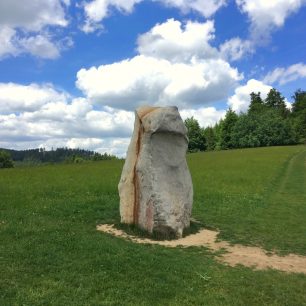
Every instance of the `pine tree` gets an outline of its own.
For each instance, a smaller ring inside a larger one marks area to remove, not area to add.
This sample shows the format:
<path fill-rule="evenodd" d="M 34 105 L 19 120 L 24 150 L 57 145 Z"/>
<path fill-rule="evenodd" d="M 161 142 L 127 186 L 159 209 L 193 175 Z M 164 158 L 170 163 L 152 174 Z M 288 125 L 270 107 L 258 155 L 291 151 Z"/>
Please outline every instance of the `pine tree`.
<path fill-rule="evenodd" d="M 306 142 L 306 91 L 302 91 L 299 89 L 294 93 L 293 97 L 294 101 L 292 105 L 292 118 L 295 129 L 300 138 L 300 142 Z"/>
<path fill-rule="evenodd" d="M 248 113 L 260 113 L 264 111 L 265 110 L 265 106 L 263 101 L 261 97 L 261 93 L 260 92 L 256 93 L 252 92 L 250 95 L 251 99 L 248 111 Z"/>
<path fill-rule="evenodd" d="M 208 150 L 210 151 L 215 149 L 216 145 L 216 136 L 215 129 L 212 127 L 208 127 L 204 129 L 204 134 L 206 142 L 206 150 Z"/>
<path fill-rule="evenodd" d="M 238 116 L 230 107 L 227 112 L 223 121 L 222 122 L 220 134 L 220 141 L 221 149 L 229 149 L 234 147 L 232 139 L 232 132 L 236 123 L 237 122 L 239 117 Z"/>
<path fill-rule="evenodd" d="M 193 117 L 185 119 L 185 124 L 187 128 L 189 141 L 188 148 L 188 152 L 204 151 L 206 147 L 205 143 L 205 139 L 203 131 L 200 126 L 197 120 Z"/>
<path fill-rule="evenodd" d="M 292 113 L 295 117 L 295 115 L 299 115 L 301 113 L 305 110 L 306 110 L 306 91 L 302 91 L 301 89 L 298 89 L 294 94 L 292 97 L 294 100 L 293 104 L 292 105 Z"/>
<path fill-rule="evenodd" d="M 268 94 L 265 100 L 265 104 L 268 108 L 273 109 L 279 113 L 283 118 L 285 118 L 289 115 L 289 111 L 286 106 L 285 102 L 285 98 L 281 95 L 281 93 L 274 88 L 272 88 Z"/>

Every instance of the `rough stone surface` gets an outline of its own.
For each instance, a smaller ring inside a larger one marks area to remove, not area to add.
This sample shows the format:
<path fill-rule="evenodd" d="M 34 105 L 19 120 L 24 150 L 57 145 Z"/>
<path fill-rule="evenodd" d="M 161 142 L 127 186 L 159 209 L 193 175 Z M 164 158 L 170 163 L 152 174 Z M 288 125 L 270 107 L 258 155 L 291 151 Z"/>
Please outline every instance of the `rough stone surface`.
<path fill-rule="evenodd" d="M 183 229 L 189 227 L 193 198 L 193 192 L 192 181 L 185 157 L 188 145 L 187 130 L 179 114 L 177 107 L 142 107 L 136 110 L 134 130 L 119 184 L 121 223 L 135 224 L 151 233 L 154 232 L 181 237 Z"/>

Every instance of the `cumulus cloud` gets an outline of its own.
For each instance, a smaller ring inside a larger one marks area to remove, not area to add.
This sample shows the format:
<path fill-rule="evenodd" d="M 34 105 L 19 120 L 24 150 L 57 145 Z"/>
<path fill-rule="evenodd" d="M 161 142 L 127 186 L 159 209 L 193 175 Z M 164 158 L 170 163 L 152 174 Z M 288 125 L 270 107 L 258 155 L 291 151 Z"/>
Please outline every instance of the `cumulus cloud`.
<path fill-rule="evenodd" d="M 290 66 L 286 68 L 280 67 L 277 68 L 267 74 L 264 79 L 264 82 L 271 84 L 277 83 L 281 85 L 291 82 L 300 78 L 305 78 L 306 76 L 306 64 L 302 63 L 298 63 Z"/>
<path fill-rule="evenodd" d="M 251 79 L 244 85 L 237 87 L 233 96 L 230 97 L 228 101 L 228 105 L 235 111 L 238 113 L 247 111 L 248 108 L 250 103 L 250 94 L 253 92 L 258 93 L 256 92 L 261 92 L 261 96 L 264 100 L 266 98 L 268 93 L 271 89 L 272 87 L 268 85 L 267 86 L 264 82 L 253 79 Z"/>
<path fill-rule="evenodd" d="M 45 1 L 37 0 L 27 1 L 26 5 L 21 5 L 20 0 L 2 0 L 0 3 L 0 24 L 3 25 L 9 26 L 13 28 L 21 28 L 27 31 L 40 31 L 43 27 L 48 26 L 67 26 L 67 21 L 65 17 L 65 13 L 64 8 L 62 4 L 65 1 L 55 0 L 43 0 Z"/>
<path fill-rule="evenodd" d="M 19 102 L 20 108 L 15 104 L 8 105 L 5 109 L 9 112 L 5 115 L 2 108 L 0 112 L 0 147 L 20 149 L 43 147 L 47 149 L 62 147 L 91 149 L 102 153 L 105 152 L 119 156 L 124 157 L 129 143 L 134 121 L 134 113 L 123 110 L 118 110 L 108 107 L 101 110 L 97 110 L 84 98 L 75 98 L 71 99 L 64 94 L 56 91 L 52 88 L 31 85 L 31 88 L 22 88 L 13 100 Z M 213 107 L 203 107 L 196 110 L 192 109 L 181 110 L 182 119 L 192 116 L 198 120 L 201 126 L 212 126 L 221 118 L 225 115 L 225 110 L 218 110 Z M 20 102 L 20 96 L 28 95 L 31 98 L 30 105 L 25 105 Z M 11 85 L 7 85 L 11 91 Z M 4 87 L 3 83 L 0 87 Z"/>
<path fill-rule="evenodd" d="M 44 139 L 48 139 L 54 137 L 91 137 L 95 138 L 110 137 L 126 137 L 130 135 L 132 129 L 133 113 L 121 110 L 114 113 L 107 111 L 99 110 L 94 110 L 85 98 L 79 98 L 73 99 L 70 103 L 66 102 L 51 102 L 46 104 L 34 111 L 26 111 L 19 113 L 10 113 L 5 115 L 1 115 L 0 122 L 1 129 L 0 134 L 2 139 L 16 135 L 19 137 Z"/>
<path fill-rule="evenodd" d="M 101 110 L 94 109 L 87 99 L 83 98 L 72 98 L 65 93 L 58 91 L 51 85 L 44 85 L 32 84 L 27 86 L 13 83 L 0 83 L 0 147 L 15 148 L 23 149 L 26 148 L 45 147 L 46 148 L 67 146 L 73 148 L 78 147 L 85 148 L 91 148 L 100 152 L 106 152 L 122 156 L 126 150 L 127 144 L 127 140 L 132 132 L 134 117 L 134 113 L 122 110 L 115 110 L 109 107 Z"/>
<path fill-rule="evenodd" d="M 27 53 L 32 55 L 38 57 L 45 59 L 54 59 L 59 57 L 61 51 L 66 49 L 73 45 L 69 39 L 70 38 L 65 39 L 60 42 L 53 42 L 51 38 L 47 33 L 43 33 L 35 35 L 19 35 L 15 30 L 10 28 L 5 27 L 2 29 L 0 29 L 0 60 L 5 58 L 9 56 L 16 56 Z"/>
<path fill-rule="evenodd" d="M 134 112 L 106 107 L 97 110 L 86 98 L 73 98 L 62 92 L 56 90 L 53 86 L 33 84 L 27 86 L 13 83 L 0 83 L 0 89 L 0 140 L 0 147 L 20 149 L 42 147 L 49 149 L 58 147 L 83 148 L 94 150 L 102 153 L 105 152 L 119 156 L 125 156 L 133 128 Z M 183 119 L 192 116 L 197 119 L 202 126 L 212 126 L 225 115 L 225 110 L 218 110 L 213 107 L 201 107 L 197 109 L 185 109 L 180 111 Z"/>
<path fill-rule="evenodd" d="M 60 53 L 58 46 L 52 42 L 51 42 L 49 38 L 40 34 L 35 36 L 29 36 L 31 37 L 21 39 L 19 43 L 23 52 L 27 52 L 35 56 L 42 57 L 40 58 L 53 59 L 59 57 Z"/>
<path fill-rule="evenodd" d="M 226 98 L 229 92 L 242 77 L 236 69 L 223 59 L 219 51 L 211 46 L 210 42 L 214 37 L 214 25 L 211 20 L 203 23 L 191 22 L 184 24 L 172 19 L 164 23 L 156 26 L 147 33 L 139 36 L 138 43 L 139 54 L 135 57 L 118 62 L 80 70 L 77 75 L 77 87 L 85 93 L 85 98 L 74 98 L 48 84 L 41 85 L 37 84 L 24 85 L 12 83 L 0 83 L 0 137 L 3 144 L 14 143 L 17 147 L 25 144 L 29 147 L 46 146 L 65 146 L 74 147 L 84 145 L 101 151 L 106 150 L 110 153 L 122 155 L 127 147 L 128 139 L 132 132 L 134 117 L 133 111 L 137 106 L 145 104 L 158 105 L 178 105 L 184 117 L 195 116 L 203 126 L 212 125 L 224 115 L 224 111 L 217 110 L 212 107 L 203 107 L 208 103 Z M 36 39 L 23 42 L 35 51 L 36 45 Z M 41 39 L 37 34 L 37 42 Z M 150 53 L 153 48 L 156 53 Z"/>
<path fill-rule="evenodd" d="M 226 41 L 222 44 L 220 46 L 220 51 L 223 57 L 228 60 L 232 61 L 236 61 L 244 57 L 245 55 L 250 54 L 254 52 L 254 48 L 253 43 L 249 40 L 242 40 L 238 37 L 236 37 Z"/>
<path fill-rule="evenodd" d="M 237 5 L 242 12 L 248 15 L 251 25 L 251 33 L 253 40 L 255 40 L 257 44 L 259 44 L 269 39 L 271 32 L 275 29 L 279 28 L 283 26 L 287 17 L 294 13 L 298 11 L 301 6 L 306 4 L 306 0 L 272 0 L 268 1 L 264 0 L 236 0 Z"/>
<path fill-rule="evenodd" d="M 26 5 L 21 5 L 19 0 L 4 0 L 0 2 L 0 60 L 8 56 L 16 56 L 23 53 L 29 53 L 35 56 L 51 59 L 58 57 L 62 46 L 52 40 L 45 29 L 52 27 L 63 27 L 67 26 L 68 22 L 65 16 L 65 7 L 70 4 L 68 0 L 48 0 L 44 1 L 38 0 L 28 1 Z"/>
<path fill-rule="evenodd" d="M 40 86 L 36 84 L 24 85 L 13 83 L 0 83 L 0 113 L 18 112 L 29 111 L 33 111 L 47 103 L 52 102 L 62 102 L 67 100 L 67 94 L 56 91 L 53 86 L 48 84 Z"/>
<path fill-rule="evenodd" d="M 89 150 L 93 150 L 97 152 L 111 154 L 120 157 L 125 157 L 130 140 L 129 138 L 109 138 L 105 139 L 97 138 L 73 138 L 68 140 L 65 144 L 68 148 L 83 148 Z"/>
<path fill-rule="evenodd" d="M 136 4 L 145 1 L 143 0 L 93 0 L 84 4 L 85 22 L 81 29 L 85 32 L 89 33 L 101 28 L 102 28 L 101 21 L 110 15 L 113 8 L 114 9 L 123 13 L 128 14 L 132 12 Z M 156 2 L 169 7 L 173 7 L 178 9 L 184 13 L 189 13 L 190 11 L 194 11 L 207 18 L 212 16 L 217 10 L 226 4 L 227 0 L 150 0 Z"/>
<path fill-rule="evenodd" d="M 181 22 L 170 19 L 164 23 L 156 26 L 149 32 L 139 37 L 138 42 L 138 49 L 140 54 L 132 58 L 111 64 L 80 70 L 77 74 L 77 86 L 93 102 L 100 105 L 129 110 L 143 104 L 162 105 L 176 105 L 182 108 L 186 108 L 198 106 L 226 98 L 228 93 L 242 77 L 235 68 L 231 67 L 229 63 L 222 59 L 217 50 L 212 48 L 208 43 L 214 33 L 213 23 L 208 21 L 204 24 L 188 22 L 184 28 Z M 176 42 L 176 38 L 189 40 L 191 46 L 183 42 Z"/>
<path fill-rule="evenodd" d="M 131 59 L 108 65 L 103 65 L 97 68 L 93 67 L 87 70 L 85 69 L 80 70 L 77 75 L 77 87 L 83 91 L 89 99 L 98 104 L 111 106 L 116 108 L 131 109 L 143 104 L 162 105 L 177 105 L 181 107 L 194 106 L 219 100 L 225 97 L 229 91 L 240 78 L 238 71 L 230 66 L 228 63 L 220 59 L 187 64 L 183 63 L 172 63 L 166 60 L 139 55 Z"/>
<path fill-rule="evenodd" d="M 195 109 L 185 109 L 180 111 L 181 116 L 183 120 L 193 117 L 198 121 L 201 127 L 204 127 L 213 126 L 221 119 L 225 116 L 226 112 L 225 110 L 218 110 L 214 107 L 201 107 L 203 108 Z"/>
<path fill-rule="evenodd" d="M 16 56 L 16 55 L 20 53 L 20 52 L 16 46 L 14 40 L 14 39 L 16 32 L 15 30 L 9 27 L 5 26 L 1 27 L 0 25 L 0 59 L 6 57 L 4 56 L 12 55 Z"/>
<path fill-rule="evenodd" d="M 214 34 L 215 30 L 213 21 L 208 21 L 204 23 L 193 22 L 189 21 L 184 25 L 179 21 L 170 18 L 167 22 L 155 26 L 148 32 L 139 36 L 137 43 L 138 45 L 138 52 L 143 55 L 158 58 L 162 58 L 174 62 L 189 62 L 192 58 L 196 59 L 205 58 L 215 58 L 217 56 L 217 50 L 210 45 L 209 42 L 214 39 Z"/>
<path fill-rule="evenodd" d="M 194 11 L 207 18 L 208 18 L 215 14 L 217 10 L 221 8 L 222 6 L 226 5 L 227 1 L 225 0 L 153 0 L 159 2 L 165 5 L 170 7 L 174 7 L 180 9 L 183 13 L 187 13 L 191 11 Z"/>
<path fill-rule="evenodd" d="M 89 33 L 101 28 L 100 22 L 105 18 L 109 16 L 112 8 L 113 8 L 123 13 L 131 13 L 136 3 L 137 4 L 143 0 L 92 0 L 94 1 L 84 3 L 85 23 L 82 28 L 83 32 Z"/>

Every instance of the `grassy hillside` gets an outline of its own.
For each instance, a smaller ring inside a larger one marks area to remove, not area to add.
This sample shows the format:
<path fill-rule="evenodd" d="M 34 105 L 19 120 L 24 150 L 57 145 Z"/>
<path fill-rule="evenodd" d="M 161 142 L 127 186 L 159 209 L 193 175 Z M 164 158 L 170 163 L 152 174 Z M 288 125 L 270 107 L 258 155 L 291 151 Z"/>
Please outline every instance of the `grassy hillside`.
<path fill-rule="evenodd" d="M 0 252 L 0 305 L 260 305 L 306 305 L 306 275 L 288 274 L 276 271 L 255 271 L 242 267 L 231 268 L 216 262 L 212 253 L 205 248 L 169 249 L 154 245 L 139 245 L 95 231 L 96 224 L 119 222 L 117 185 L 123 165 L 122 161 L 102 161 L 97 163 L 47 166 L 29 168 L 5 169 L 0 171 L 0 233 L 1 237 Z M 302 146 L 251 149 L 202 153 L 189 155 L 188 160 L 193 178 L 195 193 L 193 216 L 207 226 L 220 229 L 222 239 L 245 244 L 253 244 L 282 253 L 296 253 L 306 255 L 306 148 Z"/>
<path fill-rule="evenodd" d="M 193 215 L 207 225 L 221 230 L 221 237 L 224 239 L 245 244 L 259 245 L 269 249 L 274 249 L 281 253 L 288 253 L 292 252 L 306 255 L 306 147 L 300 146 L 292 147 L 278 147 L 224 151 L 214 152 L 203 154 L 197 154 L 189 156 L 189 163 L 192 173 L 195 191 L 195 198 Z"/>

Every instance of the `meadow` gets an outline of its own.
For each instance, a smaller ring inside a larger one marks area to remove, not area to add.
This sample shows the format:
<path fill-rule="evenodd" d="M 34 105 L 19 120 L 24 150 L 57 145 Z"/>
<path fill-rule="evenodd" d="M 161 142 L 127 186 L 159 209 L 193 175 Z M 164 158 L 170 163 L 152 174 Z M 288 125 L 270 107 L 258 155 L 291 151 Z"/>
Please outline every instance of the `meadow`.
<path fill-rule="evenodd" d="M 123 164 L 121 160 L 114 160 L 77 164 L 65 164 L 0 170 L 0 305 L 302 305 L 306 305 L 306 275 L 280 272 L 275 270 L 260 271 L 240 266 L 230 267 L 217 262 L 213 253 L 204 247 L 176 248 L 172 249 L 156 245 L 140 245 L 96 231 L 96 225 L 103 223 L 118 223 L 120 219 L 117 187 Z M 219 238 L 234 243 L 259 246 L 267 250 L 282 254 L 294 253 L 306 256 L 306 146 L 288 146 L 188 154 L 188 161 L 194 183 L 194 196 L 193 217 L 206 227 L 220 230 Z"/>

